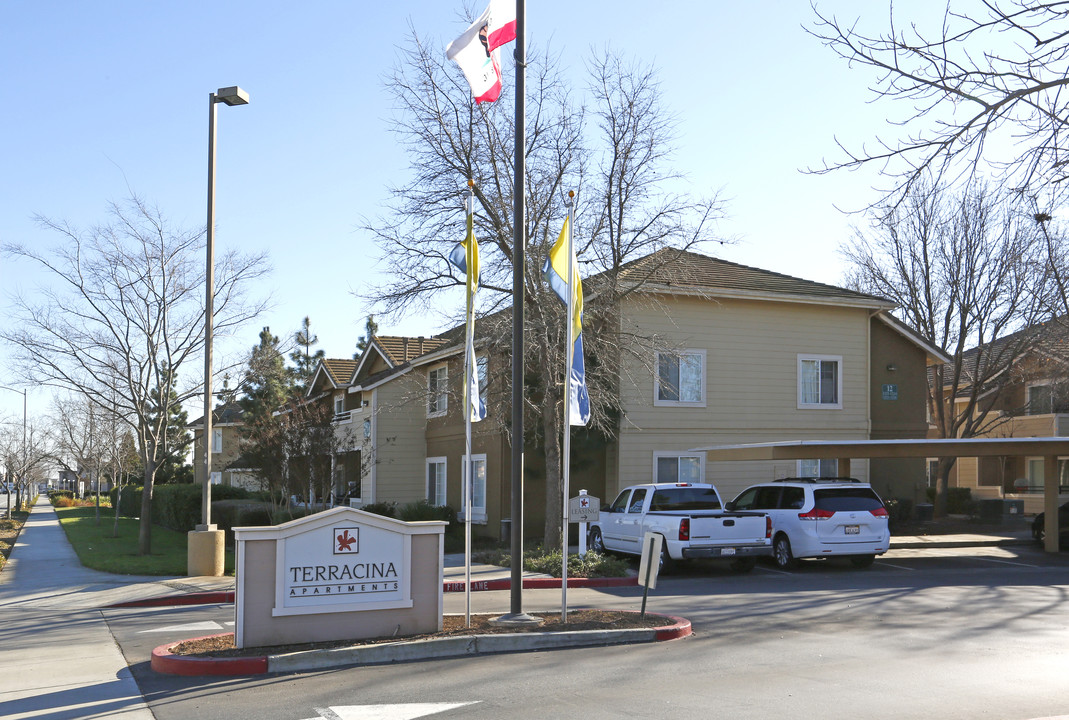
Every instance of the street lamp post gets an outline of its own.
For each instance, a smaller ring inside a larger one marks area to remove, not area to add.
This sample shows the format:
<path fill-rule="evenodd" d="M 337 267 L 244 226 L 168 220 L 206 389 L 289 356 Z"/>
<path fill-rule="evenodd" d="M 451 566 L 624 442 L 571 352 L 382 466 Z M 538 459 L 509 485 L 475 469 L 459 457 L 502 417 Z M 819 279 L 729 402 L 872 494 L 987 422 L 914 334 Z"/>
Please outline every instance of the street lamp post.
<path fill-rule="evenodd" d="M 16 393 L 20 392 L 23 396 L 23 432 L 21 453 L 22 457 L 22 467 L 20 470 L 20 475 L 25 476 L 26 464 L 27 436 L 27 393 L 26 388 L 20 391 L 10 387 L 0 385 L 0 388 L 8 390 Z M 11 514 L 11 488 L 10 483 L 6 483 L 7 503 L 7 510 L 6 515 L 10 520 Z M 24 477 L 20 478 L 24 481 Z"/>
<path fill-rule="evenodd" d="M 204 373 L 204 483 L 202 491 L 202 523 L 196 527 L 195 533 L 210 533 L 207 542 L 191 533 L 188 549 L 188 569 L 190 575 L 222 575 L 222 534 L 211 521 L 211 465 L 212 443 L 212 358 L 214 299 L 214 193 L 215 139 L 217 119 L 217 104 L 221 102 L 231 106 L 248 104 L 250 95 L 237 86 L 230 86 L 209 94 L 208 172 L 207 193 L 206 268 L 205 330 L 204 343 L 205 368 Z M 212 549 L 206 562 L 198 557 L 206 545 Z M 218 554 L 213 550 L 218 545 Z"/>

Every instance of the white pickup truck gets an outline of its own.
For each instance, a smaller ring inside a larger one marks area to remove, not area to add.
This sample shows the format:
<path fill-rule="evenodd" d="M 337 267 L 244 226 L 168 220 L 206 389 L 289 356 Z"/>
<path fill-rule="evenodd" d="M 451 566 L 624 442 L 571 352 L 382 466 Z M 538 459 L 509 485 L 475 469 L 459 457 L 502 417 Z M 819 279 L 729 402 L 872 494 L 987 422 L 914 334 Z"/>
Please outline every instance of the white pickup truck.
<path fill-rule="evenodd" d="M 706 558 L 730 560 L 732 570 L 743 572 L 753 569 L 757 557 L 772 555 L 771 520 L 765 512 L 725 512 L 717 489 L 710 484 L 688 483 L 655 483 L 630 486 L 624 489 L 612 504 L 601 508 L 599 520 L 593 523 L 589 529 L 591 549 L 600 552 L 610 551 L 641 555 L 643 536 L 647 531 L 662 535 L 661 572 L 667 571 L 673 562 L 687 559 Z"/>

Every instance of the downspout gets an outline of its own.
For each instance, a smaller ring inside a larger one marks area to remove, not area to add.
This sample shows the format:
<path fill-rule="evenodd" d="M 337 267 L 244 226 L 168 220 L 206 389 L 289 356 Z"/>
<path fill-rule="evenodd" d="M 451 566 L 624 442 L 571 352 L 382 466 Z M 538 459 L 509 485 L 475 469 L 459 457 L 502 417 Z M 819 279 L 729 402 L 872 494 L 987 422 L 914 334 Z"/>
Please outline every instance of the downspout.
<path fill-rule="evenodd" d="M 370 419 L 371 423 L 369 443 L 370 453 L 369 486 L 370 496 L 370 500 L 363 504 L 373 503 L 377 502 L 377 419 L 378 397 L 378 389 L 374 388 L 371 393 Z"/>

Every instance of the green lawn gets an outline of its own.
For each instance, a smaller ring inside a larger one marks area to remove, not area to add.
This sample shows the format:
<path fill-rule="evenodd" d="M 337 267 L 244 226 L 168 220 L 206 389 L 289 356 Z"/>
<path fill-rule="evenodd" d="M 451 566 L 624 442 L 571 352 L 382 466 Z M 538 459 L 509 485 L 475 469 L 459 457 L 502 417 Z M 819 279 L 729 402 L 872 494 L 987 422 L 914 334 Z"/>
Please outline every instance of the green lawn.
<path fill-rule="evenodd" d="M 114 520 L 113 510 L 102 508 L 99 526 L 96 522 L 94 507 L 55 509 L 60 522 L 83 565 L 93 569 L 119 574 L 138 575 L 168 575 L 183 576 L 187 574 L 187 538 L 185 534 L 152 525 L 151 555 L 143 556 L 137 554 L 139 521 L 131 518 L 119 518 L 118 537 L 113 536 Z M 234 555 L 232 547 L 226 550 L 225 569 L 227 574 L 234 574 Z"/>

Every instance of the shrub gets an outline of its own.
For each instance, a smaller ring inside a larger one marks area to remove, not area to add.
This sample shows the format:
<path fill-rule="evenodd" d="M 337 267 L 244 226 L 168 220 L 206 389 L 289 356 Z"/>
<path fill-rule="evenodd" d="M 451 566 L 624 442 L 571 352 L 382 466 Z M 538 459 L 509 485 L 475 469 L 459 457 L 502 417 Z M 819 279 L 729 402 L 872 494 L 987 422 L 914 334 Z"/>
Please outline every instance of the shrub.
<path fill-rule="evenodd" d="M 907 498 L 890 498 L 884 503 L 888 513 L 889 526 L 892 530 L 909 522 L 913 516 L 914 504 L 912 500 Z"/>
<path fill-rule="evenodd" d="M 971 497 L 971 489 L 967 487 L 948 487 L 947 504 L 947 514 L 962 514 L 971 516 L 976 514 L 976 504 Z M 935 503 L 935 488 L 928 487 L 926 491 L 926 495 L 930 503 Z"/>
<path fill-rule="evenodd" d="M 397 504 L 394 502 L 380 502 L 363 505 L 358 509 L 371 513 L 393 518 L 397 518 Z"/>
<path fill-rule="evenodd" d="M 630 566 L 627 560 L 610 555 L 589 551 L 585 558 L 575 555 L 569 555 L 568 568 L 569 577 L 625 577 Z M 562 556 L 560 550 L 546 551 L 540 546 L 525 551 L 524 570 L 548 574 L 554 577 L 561 577 Z M 506 550 L 500 549 L 477 553 L 472 556 L 481 562 L 507 567 L 511 565 L 511 556 Z"/>

